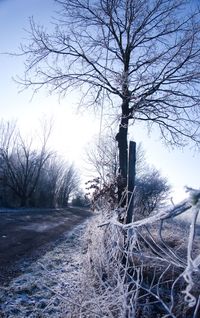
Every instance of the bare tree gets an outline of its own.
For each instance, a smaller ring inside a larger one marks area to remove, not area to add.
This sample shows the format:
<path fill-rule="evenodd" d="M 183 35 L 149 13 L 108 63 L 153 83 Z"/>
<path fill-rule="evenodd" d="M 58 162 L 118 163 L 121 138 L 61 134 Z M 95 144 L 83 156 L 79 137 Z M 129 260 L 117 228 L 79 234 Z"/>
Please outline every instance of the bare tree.
<path fill-rule="evenodd" d="M 170 187 L 166 178 L 162 177 L 159 171 L 154 168 L 151 168 L 136 179 L 135 184 L 136 184 L 134 196 L 135 201 L 134 204 L 135 210 L 134 208 L 135 220 L 138 218 L 143 218 L 147 216 L 153 212 L 157 212 L 166 205 L 166 201 L 169 196 Z"/>
<path fill-rule="evenodd" d="M 94 143 L 93 146 L 88 148 L 86 153 L 87 157 L 87 161 L 90 167 L 91 177 L 93 177 L 92 181 L 87 182 L 88 190 L 92 189 L 92 196 L 94 201 L 102 201 L 100 197 L 103 197 L 112 207 L 116 207 L 117 200 L 117 181 L 118 175 L 116 167 L 118 167 L 117 145 L 115 140 L 112 135 L 108 133 Z M 163 177 L 157 169 L 148 165 L 145 155 L 145 152 L 141 143 L 137 145 L 136 158 L 136 175 L 134 197 L 134 219 L 144 217 L 156 211 L 165 205 L 169 194 L 170 187 L 167 179 Z"/>
<path fill-rule="evenodd" d="M 0 126 L 0 205 L 22 206 L 49 207 L 67 206 L 69 198 L 79 190 L 79 180 L 78 172 L 73 165 L 71 165 L 66 161 L 61 160 L 56 153 L 48 150 L 47 145 L 49 139 L 52 126 L 46 122 L 42 124 L 42 134 L 38 135 L 41 145 L 37 144 L 37 148 L 33 148 L 33 138 L 26 140 L 20 135 L 15 123 L 1 121 Z"/>
<path fill-rule="evenodd" d="M 80 180 L 78 175 L 78 171 L 71 165 L 67 162 L 60 159 L 55 153 L 54 155 L 46 161 L 42 168 L 39 181 L 36 190 L 34 194 L 33 201 L 37 206 L 54 207 L 63 207 L 68 205 L 68 201 L 71 196 L 78 191 L 79 187 Z"/>
<path fill-rule="evenodd" d="M 64 167 L 63 173 L 61 177 L 59 189 L 58 194 L 58 204 L 61 206 L 68 206 L 68 202 L 70 197 L 71 196 L 75 193 L 76 193 L 79 188 L 80 179 L 79 178 L 78 174 L 73 165 L 69 165 Z"/>
<path fill-rule="evenodd" d="M 149 128 L 157 126 L 163 139 L 170 144 L 183 146 L 190 141 L 198 144 L 200 140 L 200 93 L 199 89 L 200 77 L 200 12 L 198 8 L 192 11 L 191 1 L 182 0 L 55 0 L 60 8 L 57 19 L 54 23 L 56 29 L 51 34 L 44 27 L 36 25 L 34 21 L 30 20 L 30 43 L 22 47 L 22 54 L 26 55 L 25 87 L 34 86 L 36 90 L 44 86 L 48 86 L 51 92 L 57 91 L 62 94 L 73 88 L 79 88 L 88 104 L 97 105 L 103 99 L 104 104 L 118 105 L 119 123 L 119 131 L 116 137 L 119 149 L 119 161 L 121 181 L 119 185 L 119 200 L 127 182 L 127 136 L 130 120 L 146 122 Z"/>
<path fill-rule="evenodd" d="M 47 160 L 44 165 L 41 171 L 40 177 L 36 190 L 34 194 L 33 201 L 37 206 L 52 207 L 57 207 L 57 201 L 60 182 L 60 178 L 62 174 L 63 170 L 63 165 L 58 159 L 55 153 L 54 155 Z"/>
<path fill-rule="evenodd" d="M 114 136 L 111 130 L 110 132 L 105 134 L 106 135 L 101 135 L 101 138 L 95 138 L 92 144 L 87 147 L 86 152 L 86 162 L 89 166 L 90 177 L 99 177 L 102 181 L 102 183 L 114 183 L 116 180 L 118 172 L 118 159 L 117 144 Z"/>
<path fill-rule="evenodd" d="M 0 152 L 2 167 L 1 165 L 2 175 L 7 187 L 11 189 L 20 200 L 20 206 L 26 206 L 29 200 L 36 189 L 40 176 L 42 168 L 45 162 L 50 158 L 51 154 L 47 149 L 47 143 L 49 136 L 50 131 L 44 131 L 42 138 L 42 144 L 40 150 L 36 150 L 32 149 L 32 139 L 28 143 L 24 140 L 16 129 L 17 128 L 9 123 L 1 122 L 0 130 L 1 140 L 1 145 Z"/>

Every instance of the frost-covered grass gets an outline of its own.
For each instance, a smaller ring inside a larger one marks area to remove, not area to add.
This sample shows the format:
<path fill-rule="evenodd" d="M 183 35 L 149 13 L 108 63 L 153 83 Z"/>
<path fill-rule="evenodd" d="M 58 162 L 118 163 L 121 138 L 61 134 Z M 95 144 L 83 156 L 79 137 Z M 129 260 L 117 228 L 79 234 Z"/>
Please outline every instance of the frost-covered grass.
<path fill-rule="evenodd" d="M 14 279 L 7 288 L 0 288 L 0 317 L 13 317 L 18 318 L 28 317 L 32 318 L 59 317 L 71 317 L 71 303 L 77 293 L 77 286 L 79 286 L 79 272 L 81 271 L 82 263 L 82 249 L 81 245 L 82 237 L 85 225 L 81 225 L 68 235 L 65 240 L 55 247 L 52 251 L 48 252 L 29 267 L 24 274 Z"/>
<path fill-rule="evenodd" d="M 199 231 L 195 237 L 196 221 L 200 205 L 192 205 L 186 202 L 166 212 L 162 211 L 157 215 L 125 225 L 117 221 L 117 211 L 104 210 L 88 221 L 87 227 L 83 226 L 79 227 L 52 251 L 47 253 L 30 267 L 25 274 L 12 281 L 9 287 L 1 291 L 2 317 L 26 317 L 37 318 L 41 317 L 92 318 L 194 318 L 200 317 L 200 260 Z M 190 225 L 170 218 L 186 208 L 192 208 L 193 214 Z"/>
<path fill-rule="evenodd" d="M 194 204 L 186 201 L 168 211 L 162 211 L 156 215 L 125 225 L 117 221 L 117 215 L 110 216 L 110 211 L 102 213 L 94 224 L 90 224 L 87 236 L 88 242 L 87 257 L 84 262 L 82 277 L 82 292 L 81 306 L 74 317 L 96 317 L 129 318 L 158 318 L 162 317 L 183 318 L 200 318 L 200 252 L 198 228 L 196 222 L 200 206 L 196 199 Z M 174 217 L 191 208 L 191 223 L 187 224 L 179 221 L 174 221 Z"/>

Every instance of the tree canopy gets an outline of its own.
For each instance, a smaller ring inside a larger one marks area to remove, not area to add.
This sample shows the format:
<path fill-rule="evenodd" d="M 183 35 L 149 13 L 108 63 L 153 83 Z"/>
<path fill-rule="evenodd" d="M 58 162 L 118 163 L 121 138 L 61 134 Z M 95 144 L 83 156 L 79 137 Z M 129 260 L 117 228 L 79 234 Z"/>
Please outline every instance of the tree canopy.
<path fill-rule="evenodd" d="M 200 36 L 199 11 L 187 14 L 189 2 L 181 0 L 155 0 L 151 1 L 131 0 L 102 0 L 98 1 L 84 0 L 56 0 L 61 9 L 53 33 L 48 33 L 45 28 L 37 25 L 31 20 L 30 44 L 22 48 L 27 57 L 25 85 L 37 84 L 37 88 L 47 84 L 51 89 L 64 93 L 73 87 L 82 85 L 85 94 L 92 98 L 92 102 L 97 102 L 101 95 L 102 89 L 106 90 L 109 99 L 113 93 L 123 99 L 127 93 L 130 99 L 129 116 L 139 120 L 147 120 L 158 124 L 164 137 L 172 143 L 180 142 L 181 137 L 190 137 L 194 140 L 200 141 L 197 129 L 199 125 L 199 87 L 200 75 L 199 70 Z M 194 125 L 188 125 L 192 121 Z"/>
<path fill-rule="evenodd" d="M 119 131 L 116 137 L 118 143 L 120 172 L 124 190 L 127 180 L 127 136 L 130 120 L 146 122 L 148 127 L 157 126 L 163 139 L 172 145 L 182 146 L 191 141 L 198 145 L 200 141 L 200 71 L 200 12 L 198 8 L 192 9 L 191 1 L 179 0 L 56 0 L 59 10 L 53 25 L 53 30 L 49 31 L 30 20 L 30 42 L 22 46 L 22 52 L 26 57 L 26 64 L 25 77 L 22 82 L 27 87 L 31 86 L 37 90 L 44 86 L 48 87 L 51 92 L 59 92 L 61 95 L 74 88 L 80 89 L 87 105 L 96 105 L 103 100 L 105 107 L 111 105 L 118 115 L 119 123 Z"/>

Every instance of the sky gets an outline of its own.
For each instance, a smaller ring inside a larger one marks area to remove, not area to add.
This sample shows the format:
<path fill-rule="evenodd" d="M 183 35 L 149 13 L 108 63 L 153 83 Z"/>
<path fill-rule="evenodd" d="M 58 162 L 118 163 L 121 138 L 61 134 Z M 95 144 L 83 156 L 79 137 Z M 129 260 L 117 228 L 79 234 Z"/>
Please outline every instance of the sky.
<path fill-rule="evenodd" d="M 24 67 L 23 62 L 23 57 L 14 57 L 1 53 L 18 51 L 21 42 L 25 42 L 28 37 L 27 31 L 29 23 L 29 17 L 34 17 L 37 22 L 48 25 L 50 19 L 54 14 L 56 8 L 53 0 L 0 0 L 0 64 L 0 108 L 1 118 L 8 120 L 17 120 L 20 130 L 25 133 L 30 133 L 38 127 L 39 120 L 45 117 L 51 119 L 53 118 L 54 125 L 50 143 L 52 147 L 68 160 L 74 163 L 82 172 L 83 176 L 87 177 L 88 172 L 84 172 L 85 149 L 88 144 L 92 143 L 93 136 L 99 134 L 100 118 L 91 111 L 77 110 L 77 102 L 75 93 L 67 96 L 59 102 L 58 96 L 54 95 L 49 96 L 47 91 L 42 90 L 32 99 L 32 91 L 28 90 L 21 92 L 19 86 L 12 78 L 23 74 Z M 137 125 L 129 129 L 129 137 L 135 140 L 137 143 L 142 142 L 148 163 L 154 165 L 169 181 L 173 188 L 172 196 L 175 203 L 186 197 L 184 186 L 200 188 L 200 153 L 194 150 L 189 147 L 183 150 L 179 149 L 170 149 L 163 145 L 157 133 L 153 133 L 149 136 L 146 132 L 143 127 Z"/>

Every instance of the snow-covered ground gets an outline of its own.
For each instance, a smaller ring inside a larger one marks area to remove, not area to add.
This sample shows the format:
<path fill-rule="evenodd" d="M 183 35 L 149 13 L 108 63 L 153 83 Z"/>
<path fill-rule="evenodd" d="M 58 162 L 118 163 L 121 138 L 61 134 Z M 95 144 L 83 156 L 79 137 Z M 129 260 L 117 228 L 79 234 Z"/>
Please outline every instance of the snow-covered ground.
<path fill-rule="evenodd" d="M 78 226 L 65 237 L 52 251 L 48 252 L 27 268 L 23 275 L 19 276 L 11 281 L 8 287 L 0 289 L 0 318 L 8 318 L 17 317 L 21 318 L 25 317 L 36 318 L 43 318 L 50 317 L 54 318 L 58 317 L 69 318 L 72 316 L 71 309 L 73 306 L 73 296 L 79 291 L 77 290 L 79 283 L 79 272 L 81 268 L 83 251 L 82 244 L 82 237 L 87 221 L 85 223 Z"/>

